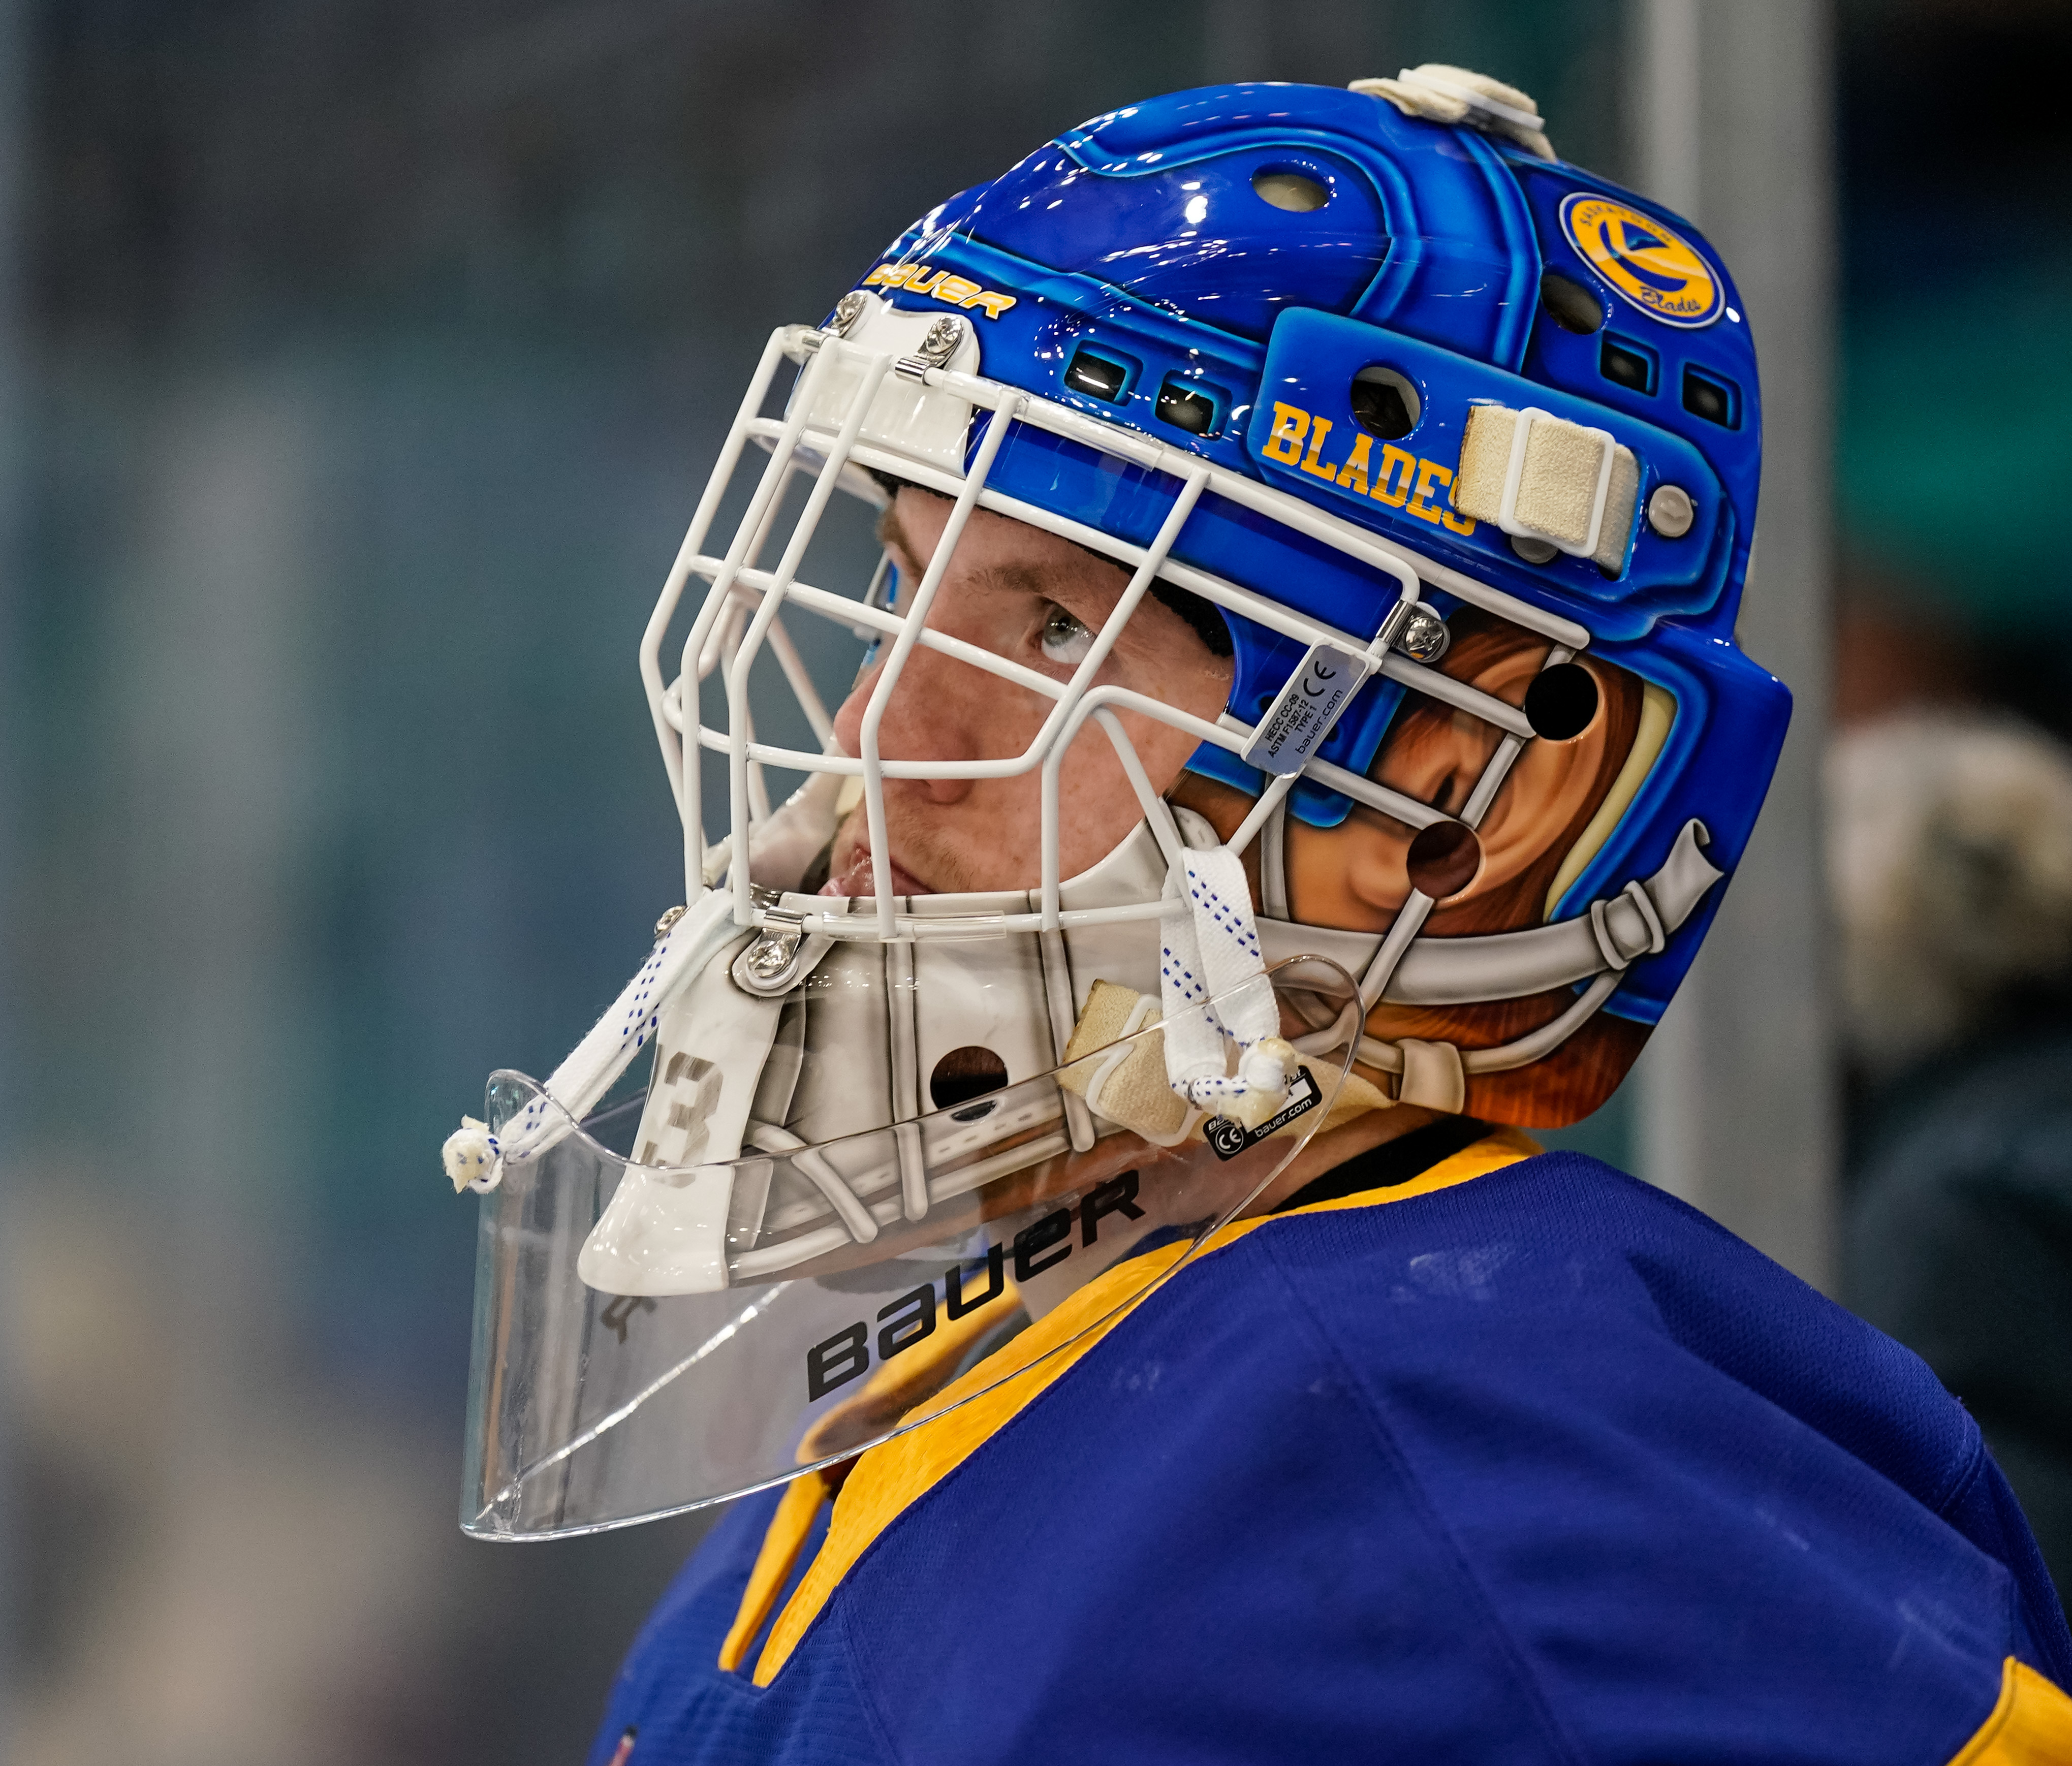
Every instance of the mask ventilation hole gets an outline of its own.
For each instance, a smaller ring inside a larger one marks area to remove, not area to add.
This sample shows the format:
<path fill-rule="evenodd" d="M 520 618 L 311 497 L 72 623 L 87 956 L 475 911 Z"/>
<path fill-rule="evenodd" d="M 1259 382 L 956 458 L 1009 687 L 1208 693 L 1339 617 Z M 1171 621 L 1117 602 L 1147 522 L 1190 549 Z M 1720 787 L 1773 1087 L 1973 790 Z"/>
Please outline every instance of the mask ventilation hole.
<path fill-rule="evenodd" d="M 1527 690 L 1523 709 L 1536 736 L 1552 741 L 1567 741 L 1581 734 L 1595 718 L 1600 701 L 1597 682 L 1589 670 L 1577 663 L 1564 663 L 1540 671 Z"/>
<path fill-rule="evenodd" d="M 1607 335 L 1601 348 L 1601 372 L 1606 379 L 1640 393 L 1651 395 L 1655 392 L 1655 364 L 1652 353 L 1639 347 L 1618 342 Z"/>
<path fill-rule="evenodd" d="M 1350 402 L 1355 421 L 1369 433 L 1388 442 L 1407 437 L 1416 426 L 1422 410 L 1416 388 L 1402 374 L 1385 367 L 1371 366 L 1362 369 L 1355 376 L 1350 390 Z"/>
<path fill-rule="evenodd" d="M 1596 332 L 1605 324 L 1605 311 L 1599 299 L 1586 285 L 1552 270 L 1543 274 L 1540 285 L 1543 306 L 1559 326 L 1572 333 L 1587 335 Z"/>
<path fill-rule="evenodd" d="M 1686 367 L 1683 378 L 1683 402 L 1685 409 L 1704 420 L 1730 428 L 1738 427 L 1737 401 L 1730 384 L 1714 378 L 1694 368 Z"/>
<path fill-rule="evenodd" d="M 1117 402 L 1122 398 L 1128 378 L 1128 370 L 1120 364 L 1103 359 L 1083 348 L 1075 353 L 1067 370 L 1064 381 L 1072 390 L 1105 401 Z"/>
<path fill-rule="evenodd" d="M 1292 170 L 1266 169 L 1256 172 L 1252 183 L 1256 193 L 1271 206 L 1289 212 L 1309 212 L 1322 207 L 1330 200 L 1330 191 L 1316 179 Z"/>
<path fill-rule="evenodd" d="M 1155 407 L 1158 418 L 1188 433 L 1202 436 L 1211 433 L 1216 426 L 1216 407 L 1213 400 L 1202 393 L 1169 378 L 1161 388 Z"/>
<path fill-rule="evenodd" d="M 954 1049 L 939 1058 L 930 1074 L 929 1089 L 931 1102 L 937 1110 L 950 1109 L 1001 1088 L 1009 1082 L 1006 1065 L 997 1053 L 985 1046 L 972 1045 Z M 956 1120 L 976 1119 L 993 1107 L 989 1103 L 968 1112 L 959 1111 Z"/>
<path fill-rule="evenodd" d="M 1412 887 L 1435 901 L 1442 901 L 1462 893 L 1472 882 L 1481 868 L 1482 856 L 1478 840 L 1474 831 L 1457 821 L 1438 821 L 1420 831 L 1411 843 L 1406 862 Z"/>

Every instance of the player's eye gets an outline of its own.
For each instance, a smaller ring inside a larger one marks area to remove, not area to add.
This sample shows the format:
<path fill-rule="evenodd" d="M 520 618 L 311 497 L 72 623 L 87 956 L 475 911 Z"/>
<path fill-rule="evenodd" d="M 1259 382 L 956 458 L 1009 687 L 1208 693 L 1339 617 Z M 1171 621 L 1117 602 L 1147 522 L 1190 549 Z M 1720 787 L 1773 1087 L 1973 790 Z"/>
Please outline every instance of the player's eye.
<path fill-rule="evenodd" d="M 1055 663 L 1068 666 L 1078 665 L 1089 653 L 1095 637 L 1092 630 L 1063 609 L 1051 603 L 1046 614 L 1042 632 L 1041 647 L 1046 659 Z"/>

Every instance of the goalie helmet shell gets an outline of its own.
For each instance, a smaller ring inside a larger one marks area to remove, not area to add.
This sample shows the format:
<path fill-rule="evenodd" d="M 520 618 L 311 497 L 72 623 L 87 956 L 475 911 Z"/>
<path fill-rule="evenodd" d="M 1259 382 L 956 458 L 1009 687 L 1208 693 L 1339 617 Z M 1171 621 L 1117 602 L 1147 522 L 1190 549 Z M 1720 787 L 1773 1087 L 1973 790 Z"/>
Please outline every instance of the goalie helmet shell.
<path fill-rule="evenodd" d="M 968 314 L 982 374 L 1285 493 L 1373 534 L 1416 570 L 1434 612 L 1475 606 L 1571 645 L 1642 684 L 1640 740 L 1654 750 L 1608 825 L 1563 853 L 1544 920 L 1566 921 L 1658 869 L 1694 819 L 1712 866 L 1733 870 L 1766 792 L 1789 713 L 1784 688 L 1733 646 L 1755 522 L 1761 414 L 1753 347 L 1730 278 L 1689 224 L 1602 179 L 1474 129 L 1429 122 L 1360 91 L 1260 84 L 1180 92 L 1100 117 L 916 221 L 859 281 L 857 291 L 904 314 Z M 1219 496 L 1211 487 L 1173 544 L 1171 556 L 1346 632 L 1373 633 L 1402 593 L 1398 580 L 1342 549 Z M 1561 544 L 1454 481 L 1491 460 L 1486 416 L 1531 410 L 1600 439 L 1611 478 L 1593 544 Z M 1171 507 L 1175 482 L 1025 425 L 1007 437 L 987 481 L 1001 493 L 1145 547 Z M 1572 1119 L 1601 1103 L 1685 973 L 1719 901 L 1716 889 L 1661 943 L 1631 960 L 1605 1013 L 1636 1031 L 1581 1082 L 1470 1086 L 1469 1108 L 1531 1127 Z M 1229 716 L 1256 725 L 1302 659 L 1304 643 L 1223 606 L 1236 654 Z M 1408 692 L 1401 669 L 1370 678 L 1315 754 L 1326 766 L 1366 776 Z M 1353 799 L 1312 774 L 1288 794 L 1289 819 L 1320 830 L 1342 823 Z M 1268 781 L 1229 750 L 1205 744 L 1193 769 L 1256 798 Z M 1268 916 L 1320 923 L 1280 900 L 1261 901 Z"/>
<path fill-rule="evenodd" d="M 1732 643 L 1754 520 L 1760 415 L 1753 349 L 1727 273 L 1684 223 L 1503 133 L 1449 84 L 1452 121 L 1431 120 L 1412 74 L 1369 91 L 1246 84 L 1173 95 L 1096 118 L 909 228 L 818 325 L 773 334 L 642 641 L 641 671 L 684 834 L 687 892 L 639 975 L 545 1086 L 504 1074 L 448 1169 L 486 1190 L 468 1526 L 488 1533 L 578 1530 L 730 1495 L 924 1414 L 928 1391 L 882 1366 L 857 1397 L 835 1388 L 905 1352 L 986 1268 L 1042 1271 L 1072 1207 L 1108 1261 L 1152 1231 L 1199 1236 L 1252 1201 L 1314 1136 L 1404 1103 L 1530 1126 L 1573 1120 L 1617 1085 L 1688 966 L 1752 827 L 1782 738 L 1789 697 Z M 1044 671 L 956 627 L 958 549 L 1007 535 L 1115 561 L 1129 579 Z M 996 792 L 1041 826 L 1030 871 L 962 893 L 901 893 L 887 805 L 915 782 Z M 935 493 L 940 530 L 857 596 L 804 577 L 816 528 L 839 491 L 882 504 L 888 485 Z M 1034 709 L 1005 754 L 886 750 L 887 708 L 948 670 Z M 1225 658 L 1219 717 L 1111 667 L 1129 622 L 1157 602 L 1170 643 Z M 1100 744 L 1128 832 L 1064 863 L 1063 764 Z M 820 701 L 782 619 L 787 610 L 835 622 L 871 647 L 839 720 Z M 790 749 L 756 733 L 750 668 L 769 649 L 822 745 Z M 610 1150 L 575 1124 L 651 1046 L 648 1095 Z M 850 900 L 816 861 L 862 830 L 870 881 Z M 714 524 L 738 473 L 754 485 L 730 537 Z M 1101 1266 L 1083 1258 L 1023 1304 L 1038 1308 Z M 709 803 L 700 752 L 726 756 L 726 803 Z M 808 780 L 773 807 L 766 773 L 783 768 Z M 1154 780 L 1138 747 L 1149 730 L 1171 758 Z M 803 1356 L 805 1410 L 785 1395 Z"/>

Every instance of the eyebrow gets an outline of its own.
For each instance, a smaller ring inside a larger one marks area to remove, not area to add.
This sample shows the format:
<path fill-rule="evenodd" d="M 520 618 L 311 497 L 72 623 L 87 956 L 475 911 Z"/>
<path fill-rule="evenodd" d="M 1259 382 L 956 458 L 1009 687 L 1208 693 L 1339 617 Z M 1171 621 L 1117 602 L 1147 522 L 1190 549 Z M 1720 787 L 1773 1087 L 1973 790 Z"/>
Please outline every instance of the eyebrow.
<path fill-rule="evenodd" d="M 972 573 L 972 585 L 996 591 L 1028 593 L 1056 602 L 1059 588 L 1069 593 L 1075 585 L 1070 568 L 1062 563 L 1007 564 L 984 566 Z M 896 547 L 921 570 L 911 536 L 904 526 L 895 500 L 880 512 L 876 526 L 876 537 L 882 547 Z M 1103 562 L 1112 564 L 1116 561 L 1090 554 Z"/>
<path fill-rule="evenodd" d="M 889 549 L 896 544 L 911 559 L 914 554 L 910 536 L 906 533 L 895 498 L 887 503 L 879 514 L 875 526 L 874 535 L 881 547 Z"/>

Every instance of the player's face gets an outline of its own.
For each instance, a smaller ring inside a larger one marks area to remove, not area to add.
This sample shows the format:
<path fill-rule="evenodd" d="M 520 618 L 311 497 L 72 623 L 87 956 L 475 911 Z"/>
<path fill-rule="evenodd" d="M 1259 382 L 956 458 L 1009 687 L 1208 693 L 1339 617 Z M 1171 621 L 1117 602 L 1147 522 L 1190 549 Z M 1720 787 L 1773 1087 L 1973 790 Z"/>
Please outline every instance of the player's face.
<path fill-rule="evenodd" d="M 972 513 L 929 610 L 927 626 L 1062 682 L 1069 680 L 1128 585 L 1128 573 L 1061 538 L 984 511 Z M 1031 889 L 1041 882 L 1041 767 L 1033 767 L 1009 778 L 949 780 L 886 779 L 884 790 L 895 894 Z M 921 645 L 915 647 L 898 680 L 878 732 L 881 758 L 923 762 L 1008 758 L 1024 753 L 1054 703 L 1039 692 Z M 1211 721 L 1225 708 L 1233 663 L 1214 655 L 1184 618 L 1148 596 L 1138 606 L 1096 676 Z M 1114 745 L 1091 720 L 1064 755 L 1060 772 L 1059 876 L 1067 879 L 1096 865 L 1127 836 L 1143 813 Z M 946 499 L 910 487 L 902 490 L 882 523 L 882 533 L 910 593 L 931 561 L 952 507 Z M 1118 717 L 1157 793 L 1170 788 L 1197 745 L 1197 737 L 1133 711 Z M 864 808 L 859 803 L 837 834 L 826 893 L 867 896 L 875 889 Z M 860 753 L 861 720 L 884 663 L 864 671 L 835 719 L 844 752 Z"/>

